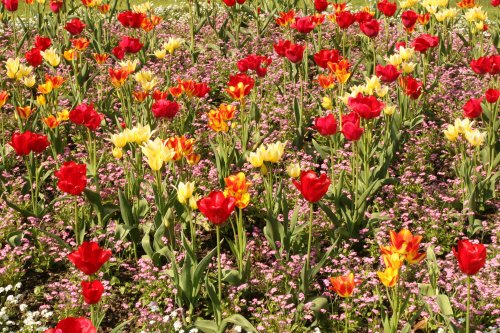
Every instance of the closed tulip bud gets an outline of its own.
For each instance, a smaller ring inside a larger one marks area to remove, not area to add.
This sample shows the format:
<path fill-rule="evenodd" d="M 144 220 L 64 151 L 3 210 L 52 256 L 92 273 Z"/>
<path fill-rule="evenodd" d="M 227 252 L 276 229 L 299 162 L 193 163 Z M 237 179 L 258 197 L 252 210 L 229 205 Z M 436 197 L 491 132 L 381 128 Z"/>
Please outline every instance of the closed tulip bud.
<path fill-rule="evenodd" d="M 480 132 L 479 130 L 475 129 L 471 131 L 466 131 L 465 136 L 466 139 L 472 146 L 477 147 L 481 146 L 484 142 L 486 136 L 486 132 Z"/>
<path fill-rule="evenodd" d="M 328 110 L 332 110 L 333 108 L 332 100 L 328 97 L 324 96 L 326 97 L 323 97 L 321 105 L 324 109 Z"/>
<path fill-rule="evenodd" d="M 448 124 L 447 129 L 446 128 L 443 132 L 446 138 L 450 141 L 455 141 L 458 139 L 459 133 L 457 129 L 454 125 Z"/>
<path fill-rule="evenodd" d="M 482 244 L 473 244 L 468 240 L 459 240 L 457 248 L 453 248 L 453 253 L 458 261 L 459 267 L 462 272 L 470 276 L 478 273 L 484 265 L 486 260 L 486 247 Z"/>
<path fill-rule="evenodd" d="M 295 163 L 288 165 L 286 169 L 287 174 L 292 178 L 298 178 L 300 175 L 301 171 L 300 164 L 298 163 Z"/>
<path fill-rule="evenodd" d="M 257 168 L 262 166 L 263 165 L 263 161 L 262 157 L 259 152 L 252 152 L 248 155 L 247 160 L 248 162 L 252 164 L 253 167 Z"/>
<path fill-rule="evenodd" d="M 123 156 L 123 152 L 122 148 L 118 147 L 114 147 L 112 151 L 112 153 L 113 157 L 117 159 L 121 159 Z"/>
<path fill-rule="evenodd" d="M 189 205 L 192 210 L 197 210 L 198 208 L 197 203 L 200 198 L 199 195 L 194 195 L 190 198 L 189 199 Z"/>
<path fill-rule="evenodd" d="M 386 105 L 384 109 L 383 110 L 384 114 L 388 116 L 390 116 L 394 114 L 396 107 L 395 105 Z"/>
<path fill-rule="evenodd" d="M 396 284 L 398 279 L 399 273 L 398 269 L 394 269 L 390 267 L 387 267 L 385 271 L 378 271 L 377 274 L 382 283 L 387 287 L 394 287 Z"/>
<path fill-rule="evenodd" d="M 38 104 L 38 105 L 42 106 L 46 105 L 46 97 L 45 99 L 44 95 L 37 95 L 36 99 Z"/>
<path fill-rule="evenodd" d="M 454 125 L 456 129 L 459 134 L 464 134 L 467 132 L 473 131 L 472 130 L 472 128 L 475 122 L 473 120 L 472 122 L 468 119 L 467 118 L 460 120 L 462 119 L 456 118 L 458 119 L 455 119 Z"/>
<path fill-rule="evenodd" d="M 33 75 L 31 76 L 29 76 L 22 78 L 22 82 L 26 87 L 31 88 L 35 85 L 35 76 Z"/>
<path fill-rule="evenodd" d="M 184 205 L 188 203 L 188 201 L 192 196 L 195 189 L 195 183 L 193 182 L 189 182 L 183 183 L 185 182 L 180 182 L 177 188 L 177 198 L 180 203 Z"/>

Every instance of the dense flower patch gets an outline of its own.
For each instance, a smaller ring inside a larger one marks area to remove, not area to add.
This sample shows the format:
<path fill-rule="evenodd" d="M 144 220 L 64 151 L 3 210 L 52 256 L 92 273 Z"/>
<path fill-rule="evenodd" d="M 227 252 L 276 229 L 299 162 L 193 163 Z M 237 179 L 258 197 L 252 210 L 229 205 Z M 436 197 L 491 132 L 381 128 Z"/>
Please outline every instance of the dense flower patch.
<path fill-rule="evenodd" d="M 0 81 L 0 331 L 60 333 L 131 332 L 496 332 L 500 324 L 498 215 L 500 71 L 498 1 L 481 5 L 473 0 L 416 0 L 367 2 L 365 6 L 325 1 L 190 0 L 166 7 L 131 1 L 2 0 L 1 4 Z"/>

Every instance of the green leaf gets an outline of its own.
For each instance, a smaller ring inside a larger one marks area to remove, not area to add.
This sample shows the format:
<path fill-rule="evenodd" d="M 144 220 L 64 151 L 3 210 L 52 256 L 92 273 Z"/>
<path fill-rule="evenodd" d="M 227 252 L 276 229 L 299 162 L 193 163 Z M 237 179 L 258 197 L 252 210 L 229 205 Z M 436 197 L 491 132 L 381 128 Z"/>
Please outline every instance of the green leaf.
<path fill-rule="evenodd" d="M 445 316 L 453 316 L 453 310 L 450 303 L 448 296 L 444 295 L 439 295 L 437 296 L 436 297 L 436 301 L 440 309 L 442 314 Z"/>
<path fill-rule="evenodd" d="M 221 322 L 221 326 L 219 328 L 218 333 L 222 333 L 226 332 L 226 326 L 230 323 L 241 327 L 248 332 L 256 333 L 257 331 L 255 327 L 244 317 L 238 314 L 234 314 L 229 317 L 225 319 Z"/>
<path fill-rule="evenodd" d="M 197 319 L 194 325 L 194 326 L 202 331 L 202 332 L 207 333 L 216 333 L 218 332 L 217 325 L 214 320 L 209 320 Z"/>
<path fill-rule="evenodd" d="M 132 319 L 126 321 L 121 323 L 110 331 L 110 333 L 117 333 L 122 332 L 122 331 L 126 325 L 132 321 Z"/>
<path fill-rule="evenodd" d="M 118 193 L 120 208 L 121 217 L 127 226 L 132 226 L 136 225 L 132 210 L 132 208 L 128 201 L 128 200 L 125 195 L 120 189 Z"/>

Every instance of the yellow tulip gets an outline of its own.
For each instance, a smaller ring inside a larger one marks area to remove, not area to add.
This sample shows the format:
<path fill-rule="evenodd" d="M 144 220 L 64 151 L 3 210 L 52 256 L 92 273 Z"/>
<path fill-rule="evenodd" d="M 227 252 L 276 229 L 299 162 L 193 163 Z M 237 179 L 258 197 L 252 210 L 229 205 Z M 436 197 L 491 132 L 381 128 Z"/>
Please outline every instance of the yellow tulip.
<path fill-rule="evenodd" d="M 5 66 L 7 71 L 7 76 L 11 79 L 15 79 L 16 77 L 16 75 L 19 70 L 20 62 L 19 58 L 9 58 L 6 62 Z"/>
<path fill-rule="evenodd" d="M 193 195 L 193 193 L 195 189 L 195 183 L 193 182 L 189 182 L 183 183 L 185 182 L 180 182 L 177 188 L 177 198 L 180 203 L 184 205 L 188 203 L 188 201 Z"/>
<path fill-rule="evenodd" d="M 112 151 L 112 153 L 113 157 L 117 159 L 121 159 L 123 155 L 123 151 L 122 148 L 118 147 L 114 147 Z"/>
<path fill-rule="evenodd" d="M 324 96 L 326 97 L 323 97 L 321 105 L 324 109 L 328 110 L 332 110 L 333 108 L 332 100 L 328 97 Z"/>
<path fill-rule="evenodd" d="M 118 148 L 122 148 L 128 143 L 127 140 L 127 136 L 123 133 L 125 132 L 120 132 L 122 133 L 114 134 L 112 135 L 110 139 L 114 146 Z"/>
<path fill-rule="evenodd" d="M 456 127 L 450 124 L 449 124 L 445 130 L 443 131 L 446 138 L 450 141 L 455 141 L 458 139 L 459 133 Z"/>
<path fill-rule="evenodd" d="M 472 146 L 477 147 L 481 146 L 484 142 L 485 136 L 486 138 L 486 133 L 484 132 L 481 133 L 479 130 L 475 129 L 474 130 L 465 132 L 465 137 L 466 139 Z"/>
<path fill-rule="evenodd" d="M 160 60 L 165 58 L 166 54 L 166 50 L 164 49 L 160 49 L 162 50 L 155 50 L 154 53 L 155 57 Z"/>
<path fill-rule="evenodd" d="M 383 110 L 384 114 L 390 116 L 394 114 L 396 107 L 395 105 L 386 105 Z"/>
<path fill-rule="evenodd" d="M 298 163 L 295 163 L 288 165 L 286 169 L 287 174 L 292 178 L 298 178 L 300 175 L 301 171 L 300 164 Z"/>
<path fill-rule="evenodd" d="M 148 164 L 153 171 L 157 171 L 161 169 L 165 161 L 170 160 L 174 156 L 175 152 L 170 148 L 166 147 L 162 140 L 159 137 L 154 140 L 149 140 L 142 145 L 141 148 L 143 153 L 146 158 Z"/>
<path fill-rule="evenodd" d="M 176 50 L 181 47 L 181 42 L 182 44 L 183 40 L 178 38 L 169 38 L 169 39 L 163 46 L 163 48 L 171 54 L 173 54 L 175 50 Z"/>
<path fill-rule="evenodd" d="M 48 49 L 40 52 L 40 53 L 46 62 L 50 64 L 52 67 L 56 67 L 60 64 L 61 60 L 60 56 L 58 55 L 56 50 L 54 48 L 50 48 Z"/>
<path fill-rule="evenodd" d="M 385 271 L 378 271 L 377 274 L 382 283 L 383 284 L 387 287 L 392 287 L 396 285 L 398 279 L 399 271 L 398 269 L 394 269 L 390 267 L 387 267 Z"/>
<path fill-rule="evenodd" d="M 248 158 L 247 156 L 247 161 L 252 164 L 253 167 L 257 168 L 262 166 L 263 165 L 263 161 L 262 157 L 259 152 L 258 150 L 257 152 L 253 152 L 249 153 Z"/>
<path fill-rule="evenodd" d="M 464 134 L 467 132 L 472 131 L 472 128 L 475 123 L 473 120 L 471 123 L 470 119 L 466 118 L 462 120 L 458 118 L 456 119 L 455 120 L 454 125 L 456 129 L 459 134 Z"/>

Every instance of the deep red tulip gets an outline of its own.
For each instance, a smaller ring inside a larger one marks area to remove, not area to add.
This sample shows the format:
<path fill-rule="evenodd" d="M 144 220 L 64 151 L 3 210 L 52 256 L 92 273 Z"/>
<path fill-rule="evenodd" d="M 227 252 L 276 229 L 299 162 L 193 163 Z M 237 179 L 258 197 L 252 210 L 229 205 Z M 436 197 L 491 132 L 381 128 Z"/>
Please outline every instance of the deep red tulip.
<path fill-rule="evenodd" d="M 311 16 L 308 16 L 304 17 L 296 18 L 295 21 L 290 27 L 296 30 L 301 33 L 306 34 L 310 32 L 314 29 L 316 25 L 313 20 Z"/>
<path fill-rule="evenodd" d="M 272 45 L 275 51 L 279 56 L 284 57 L 286 56 L 286 50 L 290 47 L 291 43 L 289 40 L 279 40 L 278 43 Z"/>
<path fill-rule="evenodd" d="M 235 206 L 236 199 L 232 197 L 226 197 L 223 192 L 219 191 L 213 191 L 206 197 L 198 200 L 197 204 L 198 208 L 203 215 L 212 223 L 216 225 L 221 225 L 227 220 L 234 210 Z"/>
<path fill-rule="evenodd" d="M 383 1 L 379 1 L 377 5 L 378 10 L 383 14 L 388 17 L 392 17 L 395 13 L 397 9 L 397 4 L 392 2 L 390 2 L 387 0 L 381 0 Z"/>
<path fill-rule="evenodd" d="M 82 32 L 86 26 L 80 19 L 76 18 L 75 18 L 66 23 L 65 30 L 66 30 L 72 35 L 74 36 L 79 34 L 82 33 Z"/>
<path fill-rule="evenodd" d="M 250 77 L 245 74 L 238 74 L 236 75 L 230 76 L 229 80 L 227 84 L 229 88 L 226 88 L 226 92 L 234 99 L 240 100 L 249 94 L 253 87 L 254 87 L 255 81 Z"/>
<path fill-rule="evenodd" d="M 486 56 L 475 59 L 471 61 L 470 66 L 476 74 L 484 74 L 488 73 L 492 75 L 496 75 L 496 74 L 500 73 L 500 55 L 495 55 L 491 56 Z"/>
<path fill-rule="evenodd" d="M 57 14 L 60 11 L 64 4 L 62 0 L 51 0 L 49 4 L 49 8 L 50 8 L 52 12 Z"/>
<path fill-rule="evenodd" d="M 40 66 L 41 65 L 43 61 L 43 57 L 41 56 L 40 49 L 36 48 L 34 48 L 27 52 L 26 51 L 25 58 L 26 60 L 31 66 L 36 67 Z"/>
<path fill-rule="evenodd" d="M 399 41 L 401 42 L 397 42 L 394 47 L 394 48 L 396 51 L 400 49 L 401 47 L 405 48 L 406 46 L 406 42 L 404 41 Z"/>
<path fill-rule="evenodd" d="M 118 59 L 120 60 L 124 58 L 125 56 L 125 50 L 119 46 L 118 46 L 112 49 L 112 51 L 113 55 Z"/>
<path fill-rule="evenodd" d="M 492 104 L 497 102 L 499 100 L 500 96 L 500 90 L 491 88 L 487 90 L 485 94 L 485 99 L 486 97 L 487 102 Z"/>
<path fill-rule="evenodd" d="M 327 9 L 329 4 L 327 0 L 314 0 L 314 3 L 316 11 L 320 13 L 326 10 Z"/>
<path fill-rule="evenodd" d="M 332 114 L 327 114 L 329 115 L 323 117 L 319 117 L 315 119 L 315 124 L 314 128 L 323 136 L 327 136 L 335 134 L 337 131 L 337 123 L 334 115 Z"/>
<path fill-rule="evenodd" d="M 290 44 L 289 48 L 285 51 L 285 55 L 291 62 L 296 64 L 301 62 L 302 61 L 305 48 L 305 46 L 298 44 Z"/>
<path fill-rule="evenodd" d="M 404 12 L 401 17 L 403 25 L 408 29 L 411 29 L 415 24 L 418 18 L 418 14 L 412 10 L 408 10 Z"/>
<path fill-rule="evenodd" d="M 376 37 L 381 29 L 379 21 L 375 19 L 372 19 L 361 23 L 360 26 L 361 31 L 367 36 L 371 38 L 372 38 Z"/>
<path fill-rule="evenodd" d="M 385 105 L 384 103 L 379 101 L 375 96 L 365 96 L 361 93 L 357 93 L 359 94 L 355 97 L 348 97 L 348 107 L 362 118 L 366 119 L 370 119 L 378 117 Z"/>
<path fill-rule="evenodd" d="M 245 73 L 250 70 L 255 71 L 259 77 L 264 77 L 267 72 L 267 68 L 271 63 L 271 58 L 266 57 L 252 54 L 245 58 L 238 61 L 237 66 L 240 72 Z"/>
<path fill-rule="evenodd" d="M 236 3 L 240 4 L 244 4 L 246 0 L 223 0 L 223 1 L 227 6 L 231 7 L 236 5 Z"/>
<path fill-rule="evenodd" d="M 122 25 L 123 26 L 129 28 L 141 28 L 142 24 L 146 18 L 146 14 L 144 13 L 138 13 L 131 11 L 125 11 L 118 14 L 118 20 Z"/>
<path fill-rule="evenodd" d="M 84 298 L 85 303 L 91 305 L 91 304 L 95 304 L 99 302 L 104 291 L 104 288 L 102 284 L 99 280 L 95 280 L 93 281 L 83 281 L 81 282 L 82 290 L 82 295 Z"/>
<path fill-rule="evenodd" d="M 473 275 L 477 274 L 484 265 L 486 260 L 486 247 L 482 244 L 473 244 L 468 240 L 459 240 L 458 243 L 457 248 L 453 248 L 453 253 L 458 261 L 459 267 L 462 272 L 468 275 Z"/>
<path fill-rule="evenodd" d="M 110 250 L 105 250 L 99 247 L 98 243 L 94 242 L 83 242 L 78 248 L 78 249 L 68 255 L 68 258 L 75 266 L 77 268 L 85 274 L 90 275 L 94 274 L 99 271 L 102 266 L 108 261 L 112 254 Z"/>
<path fill-rule="evenodd" d="M 134 38 L 127 36 L 123 36 L 118 46 L 123 49 L 126 53 L 133 53 L 133 54 L 137 53 L 142 49 L 143 45 L 138 38 Z"/>
<path fill-rule="evenodd" d="M 35 47 L 41 50 L 42 51 L 44 51 L 49 48 L 52 44 L 52 43 L 51 39 L 47 37 L 37 36 L 36 35 L 35 42 Z"/>
<path fill-rule="evenodd" d="M 180 108 L 179 104 L 177 102 L 164 99 L 160 99 L 156 101 L 155 101 L 152 106 L 152 112 L 156 119 L 157 118 L 165 118 L 172 119 L 178 112 Z"/>
<path fill-rule="evenodd" d="M 500 6 L 500 0 L 491 0 L 490 3 L 493 7 L 497 7 Z"/>
<path fill-rule="evenodd" d="M 482 97 L 478 99 L 474 98 L 469 99 L 469 100 L 463 107 L 463 115 L 464 117 L 473 119 L 474 118 L 480 117 L 483 111 L 481 104 L 483 99 Z"/>
<path fill-rule="evenodd" d="M 83 125 L 93 131 L 95 131 L 100 125 L 105 116 L 97 112 L 94 108 L 93 104 L 87 104 L 83 103 L 79 105 L 69 113 L 69 120 L 74 123 L 79 125 Z"/>
<path fill-rule="evenodd" d="M 328 191 L 331 182 L 329 178 L 326 174 L 322 174 L 318 177 L 314 171 L 310 170 L 308 171 L 302 171 L 300 177 L 299 181 L 293 179 L 293 183 L 303 196 L 308 202 L 313 203 L 318 202 Z"/>
<path fill-rule="evenodd" d="M 355 16 L 349 11 L 345 10 L 347 11 L 336 12 L 335 15 L 335 20 L 338 26 L 342 29 L 348 29 L 356 20 Z"/>
<path fill-rule="evenodd" d="M 4 5 L 6 10 L 12 12 L 17 11 L 18 7 L 18 0 L 2 0 L 3 4 Z"/>
<path fill-rule="evenodd" d="M 364 129 L 360 127 L 360 118 L 358 114 L 354 112 L 342 116 L 342 133 L 347 140 L 351 141 L 355 141 L 359 140 L 364 132 Z"/>
<path fill-rule="evenodd" d="M 417 52 L 424 53 L 430 48 L 433 48 L 439 45 L 439 38 L 438 36 L 434 36 L 427 34 L 422 34 L 414 40 L 411 45 Z"/>
<path fill-rule="evenodd" d="M 50 144 L 47 138 L 47 136 L 39 134 L 33 133 L 28 130 L 23 133 L 16 132 L 12 135 L 11 140 L 9 143 L 14 149 L 17 155 L 21 156 L 28 155 L 30 152 L 39 153 L 43 152 Z"/>
<path fill-rule="evenodd" d="M 422 91 L 422 82 L 421 82 L 414 78 L 410 76 L 400 76 L 398 80 L 399 85 L 403 88 L 405 94 L 409 96 L 413 99 L 416 99 L 421 95 Z"/>
<path fill-rule="evenodd" d="M 46 333 L 96 333 L 97 331 L 90 320 L 86 318 L 80 317 L 82 318 L 76 318 L 70 317 L 60 321 L 54 329 L 49 329 L 43 332 Z"/>
<path fill-rule="evenodd" d="M 333 49 L 331 50 L 322 50 L 315 54 L 314 53 L 314 58 L 315 62 L 319 67 L 323 68 L 327 68 L 329 62 L 332 63 L 337 63 L 340 59 L 339 55 L 339 51 Z"/>
<path fill-rule="evenodd" d="M 59 189 L 64 192 L 73 195 L 80 195 L 83 191 L 87 185 L 86 168 L 86 164 L 78 164 L 73 161 L 67 161 L 61 166 L 59 170 L 55 171 L 54 175 L 59 179 L 58 184 L 57 183 Z"/>
<path fill-rule="evenodd" d="M 355 21 L 361 24 L 365 22 L 367 22 L 373 19 L 373 15 L 370 13 L 366 11 L 363 10 L 358 12 L 355 15 Z"/>
<path fill-rule="evenodd" d="M 399 76 L 402 72 L 398 71 L 396 66 L 389 64 L 385 65 L 387 66 L 377 65 L 376 68 L 375 72 L 377 77 L 379 77 L 382 82 L 390 83 L 396 81 Z"/>

